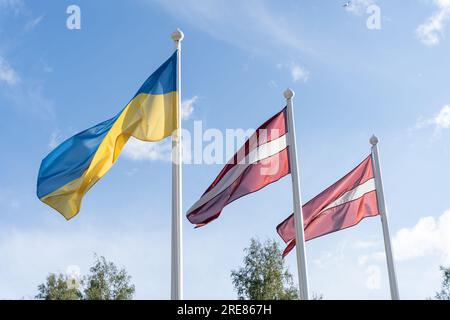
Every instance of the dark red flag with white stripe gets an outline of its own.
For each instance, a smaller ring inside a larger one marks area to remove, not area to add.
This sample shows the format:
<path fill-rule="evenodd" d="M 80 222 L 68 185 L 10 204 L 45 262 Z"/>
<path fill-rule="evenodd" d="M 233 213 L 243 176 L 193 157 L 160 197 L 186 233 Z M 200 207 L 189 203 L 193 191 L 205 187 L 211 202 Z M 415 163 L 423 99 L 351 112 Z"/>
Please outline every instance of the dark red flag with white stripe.
<path fill-rule="evenodd" d="M 305 241 L 311 240 L 318 237 L 354 226 L 358 224 L 362 219 L 379 215 L 373 169 L 371 156 L 370 156 L 344 177 L 307 203 L 302 207 L 304 224 Z M 295 229 L 294 218 L 293 214 L 283 222 L 277 226 L 277 231 L 287 245 L 287 246 L 282 256 L 286 256 L 295 246 Z"/>
<path fill-rule="evenodd" d="M 190 222 L 198 226 L 202 226 L 218 218 L 225 206 L 237 199 L 241 197 L 257 191 L 289 174 L 288 146 L 287 139 L 286 108 L 261 125 L 256 131 L 225 166 L 217 177 L 197 202 L 191 207 L 187 213 L 187 217 Z"/>

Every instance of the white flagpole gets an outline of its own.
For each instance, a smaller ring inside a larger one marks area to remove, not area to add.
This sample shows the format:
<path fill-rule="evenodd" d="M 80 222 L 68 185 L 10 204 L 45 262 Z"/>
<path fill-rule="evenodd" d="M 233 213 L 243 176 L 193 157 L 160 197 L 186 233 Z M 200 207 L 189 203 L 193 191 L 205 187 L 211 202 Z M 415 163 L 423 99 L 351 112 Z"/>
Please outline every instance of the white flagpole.
<path fill-rule="evenodd" d="M 294 123 L 293 100 L 295 93 L 290 89 L 288 89 L 283 93 L 287 103 L 287 126 L 288 132 L 287 132 L 289 151 L 289 158 L 292 181 L 293 200 L 294 210 L 294 217 L 296 232 L 296 247 L 297 259 L 298 275 L 300 298 L 302 300 L 308 300 L 309 296 L 307 274 L 307 268 L 305 248 L 304 231 L 301 196 L 298 165 L 297 161 L 296 140 L 295 127 Z"/>
<path fill-rule="evenodd" d="M 381 169 L 379 157 L 378 146 L 379 139 L 374 135 L 369 139 L 372 146 L 372 154 L 371 152 L 373 166 L 376 190 L 379 210 L 382 224 L 386 256 L 389 279 L 390 286 L 391 300 L 399 300 L 399 293 L 396 275 L 391 241 L 386 206 L 383 187 Z"/>
<path fill-rule="evenodd" d="M 182 163 L 181 140 L 181 42 L 185 36 L 179 28 L 170 35 L 175 43 L 175 48 L 177 52 L 177 128 L 172 135 L 172 209 L 171 252 L 171 300 L 183 300 L 183 258 L 182 235 Z"/>

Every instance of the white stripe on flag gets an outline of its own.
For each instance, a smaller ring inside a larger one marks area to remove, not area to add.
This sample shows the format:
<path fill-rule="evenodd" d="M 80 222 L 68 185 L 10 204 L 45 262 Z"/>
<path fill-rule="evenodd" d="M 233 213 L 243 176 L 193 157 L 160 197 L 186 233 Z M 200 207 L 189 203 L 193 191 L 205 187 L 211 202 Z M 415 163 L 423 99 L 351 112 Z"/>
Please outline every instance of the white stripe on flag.
<path fill-rule="evenodd" d="M 214 188 L 204 195 L 189 209 L 188 214 L 202 206 L 218 195 L 230 186 L 235 181 L 236 181 L 249 166 L 257 162 L 275 155 L 287 148 L 286 134 L 282 136 L 259 146 L 253 150 L 238 164 L 231 168 L 217 184 Z"/>
<path fill-rule="evenodd" d="M 371 192 L 376 190 L 374 177 L 373 179 L 368 180 L 364 183 L 349 191 L 345 193 L 340 197 L 333 202 L 328 205 L 327 207 L 322 210 L 321 209 L 321 213 L 332 208 L 342 205 L 348 202 L 350 202 L 356 200 L 360 198 L 367 193 Z"/>

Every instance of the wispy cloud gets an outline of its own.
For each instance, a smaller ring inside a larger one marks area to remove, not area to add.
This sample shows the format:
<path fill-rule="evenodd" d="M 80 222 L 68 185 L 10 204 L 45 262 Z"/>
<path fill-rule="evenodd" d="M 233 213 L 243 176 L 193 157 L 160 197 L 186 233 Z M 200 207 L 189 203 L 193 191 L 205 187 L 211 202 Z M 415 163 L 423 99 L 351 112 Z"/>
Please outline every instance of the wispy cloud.
<path fill-rule="evenodd" d="M 365 14 L 367 9 L 370 5 L 374 4 L 374 1 L 372 0 L 352 0 L 348 6 L 346 7 L 345 8 L 346 11 L 352 14 L 360 16 L 361 15 Z"/>
<path fill-rule="evenodd" d="M 54 115 L 53 102 L 44 93 L 44 83 L 43 79 L 39 79 L 24 71 L 20 73 L 17 70 L 17 66 L 10 62 L 6 56 L 0 54 L 0 93 L 7 101 L 4 106 L 15 108 L 17 111 L 26 113 L 33 116 L 54 120 Z M 21 15 L 20 20 L 24 22 L 23 28 L 7 32 L 9 38 L 20 39 L 26 31 L 36 27 L 42 20 L 45 16 L 40 16 L 29 21 L 33 15 L 22 0 L 0 0 L 0 14 L 11 15 L 11 13 Z M 11 45 L 10 39 L 4 38 L 0 44 L 0 52 L 3 52 L 3 48 L 16 47 Z M 0 21 L 3 25 L 3 20 Z M 14 55 L 14 52 L 9 54 Z"/>
<path fill-rule="evenodd" d="M 304 69 L 304 68 L 297 64 L 293 64 L 291 67 L 291 75 L 294 82 L 300 81 L 307 82 L 309 78 L 309 72 Z"/>
<path fill-rule="evenodd" d="M 386 260 L 386 256 L 384 251 L 374 251 L 374 252 L 366 254 L 360 255 L 358 258 L 358 265 L 363 266 L 367 265 L 370 263 L 378 263 L 383 262 Z M 375 248 L 378 250 L 379 250 L 379 248 Z"/>
<path fill-rule="evenodd" d="M 7 10 L 12 10 L 15 14 L 19 13 L 23 10 L 25 6 L 22 0 L 0 0 L 0 9 Z"/>
<path fill-rule="evenodd" d="M 0 269 L 2 276 L 0 283 L 0 299 L 19 299 L 23 297 L 31 299 L 37 292 L 37 285 L 43 282 L 49 272 L 66 272 L 68 266 L 73 265 L 79 266 L 83 274 L 87 274 L 92 263 L 94 252 L 104 256 L 121 267 L 125 266 L 137 288 L 137 298 L 163 298 L 168 297 L 169 291 L 166 280 L 171 276 L 167 273 L 166 253 L 170 249 L 164 240 L 166 231 L 156 230 L 144 232 L 135 226 L 132 230 L 116 230 L 85 228 L 70 228 L 69 232 L 55 231 L 47 232 L 31 230 L 3 230 L 0 239 L 0 254 L 2 258 Z M 160 259 L 154 259 L 155 256 L 164 258 Z M 112 236 L 119 233 L 120 237 Z M 31 265 L 28 261 L 34 261 Z M 145 252 L 149 254 L 141 254 Z"/>
<path fill-rule="evenodd" d="M 12 194 L 9 191 L 7 195 L 3 194 L 3 189 L 2 191 L 1 189 L 2 193 L 0 193 L 0 207 L 12 209 L 17 209 L 21 207 L 21 200 L 20 202 L 16 195 Z"/>
<path fill-rule="evenodd" d="M 169 138 L 159 142 L 149 142 L 141 141 L 137 139 L 131 138 L 126 145 L 123 151 L 124 156 L 132 160 L 141 161 L 145 160 L 152 161 L 162 161 L 166 162 L 171 161 L 172 151 L 172 145 Z M 194 111 L 195 105 L 199 99 L 197 95 L 193 97 L 182 101 L 181 106 L 181 114 L 182 120 L 186 120 L 190 119 Z M 184 161 L 188 161 L 190 158 L 190 149 L 183 147 L 183 157 Z"/>
<path fill-rule="evenodd" d="M 123 151 L 124 156 L 132 160 L 143 161 L 141 160 L 158 161 L 170 161 L 171 159 L 172 149 L 170 140 L 166 140 L 159 142 L 149 142 L 141 141 L 132 137 L 127 143 Z"/>
<path fill-rule="evenodd" d="M 21 0 L 0 0 L 0 8 L 15 8 L 23 6 L 23 1 Z"/>
<path fill-rule="evenodd" d="M 382 251 L 376 251 L 371 253 L 366 253 L 359 256 L 357 260 L 359 266 L 364 268 L 365 278 L 366 276 L 365 285 L 369 290 L 381 290 L 381 270 L 379 264 L 385 261 L 385 253 Z M 353 244 L 353 248 L 367 252 L 367 250 L 379 250 L 380 242 L 375 240 L 360 240 L 354 243 Z"/>
<path fill-rule="evenodd" d="M 15 108 L 17 111 L 26 113 L 26 114 L 48 120 L 55 120 L 54 102 L 45 95 L 43 85 L 30 80 L 27 81 L 21 81 L 21 83 L 11 87 L 10 90 L 3 90 L 3 94 L 10 102 L 10 106 Z"/>
<path fill-rule="evenodd" d="M 439 134 L 442 130 L 450 128 L 450 106 L 446 104 L 439 112 L 439 113 L 434 116 L 430 118 L 424 119 L 422 118 L 417 121 L 415 128 L 418 129 L 422 129 L 428 127 L 434 127 L 435 131 L 435 134 Z"/>
<path fill-rule="evenodd" d="M 0 57 L 0 81 L 1 81 L 11 86 L 15 85 L 19 83 L 21 79 L 17 72 L 12 68 L 6 59 L 1 56 Z"/>
<path fill-rule="evenodd" d="M 124 147 L 123 152 L 124 157 L 134 161 L 157 161 L 168 162 L 172 161 L 172 144 L 170 138 L 166 138 L 165 140 L 157 142 L 147 142 L 143 141 L 133 138 L 131 138 Z M 192 156 L 190 148 L 189 150 L 190 145 L 187 141 L 182 138 L 182 145 L 183 163 L 190 163 L 192 160 Z"/>
<path fill-rule="evenodd" d="M 48 145 L 49 149 L 53 149 L 57 147 L 63 140 L 63 138 L 60 131 L 56 131 L 51 134 L 49 143 Z"/>
<path fill-rule="evenodd" d="M 381 270 L 379 266 L 377 265 L 369 265 L 366 269 L 365 274 L 366 272 L 367 277 L 366 282 L 366 287 L 370 290 L 380 290 L 381 286 Z"/>
<path fill-rule="evenodd" d="M 425 45 L 430 46 L 434 46 L 439 44 L 443 36 L 443 32 L 445 27 L 450 20 L 450 0 L 434 0 L 433 3 L 437 7 L 437 11 L 424 23 L 419 26 L 416 31 L 417 36 Z"/>
<path fill-rule="evenodd" d="M 339 265 L 342 265 L 344 261 L 345 256 L 344 253 L 347 246 L 347 241 L 342 241 L 332 250 L 323 252 L 319 257 L 313 260 L 313 263 L 320 269 L 325 269 L 334 268 Z"/>
<path fill-rule="evenodd" d="M 297 82 L 299 81 L 306 82 L 309 80 L 310 73 L 304 67 L 299 64 L 295 62 L 293 62 L 286 64 L 280 63 L 277 65 L 278 69 L 284 70 L 288 70 L 290 75 L 292 79 L 292 81 Z"/>
<path fill-rule="evenodd" d="M 379 241 L 377 240 L 358 240 L 353 243 L 353 247 L 357 249 L 366 249 L 375 247 L 379 246 Z"/>
<path fill-rule="evenodd" d="M 182 100 L 181 107 L 181 116 L 182 120 L 189 120 L 192 115 L 194 111 L 194 106 L 198 100 L 198 96 L 195 96 L 191 98 L 183 101 Z"/>
<path fill-rule="evenodd" d="M 380 264 L 384 261 L 384 252 L 366 253 L 371 250 L 379 250 L 380 242 L 372 237 L 367 239 L 356 241 L 342 241 L 339 245 L 335 246 L 334 250 L 324 252 L 318 258 L 311 260 L 319 270 L 320 269 L 329 271 L 339 269 L 348 269 L 347 260 L 348 262 L 354 252 L 359 252 L 364 253 L 357 257 L 357 264 L 352 263 L 355 272 L 358 272 L 358 277 L 364 278 L 364 284 L 366 288 L 372 291 L 380 290 L 382 286 L 382 276 Z"/>
<path fill-rule="evenodd" d="M 43 20 L 45 16 L 43 15 L 41 15 L 27 22 L 24 27 L 24 31 L 30 31 L 37 27 L 42 21 Z"/>
<path fill-rule="evenodd" d="M 171 161 L 172 150 L 171 139 L 166 139 L 159 142 L 148 142 L 139 140 L 132 137 L 127 143 L 123 150 L 123 154 L 126 158 L 137 161 L 160 161 L 167 162 Z M 199 97 L 195 96 L 183 101 L 181 105 L 181 116 L 183 120 L 188 120 L 192 115 L 194 111 L 194 106 Z M 62 142 L 64 137 L 58 129 L 51 134 L 48 146 L 51 150 L 56 147 Z"/>
<path fill-rule="evenodd" d="M 268 83 L 268 85 L 272 88 L 278 88 L 278 83 L 274 80 L 270 80 Z"/>
<path fill-rule="evenodd" d="M 268 5 L 268 1 L 258 0 L 220 0 L 212 1 L 190 0 L 158 0 L 159 4 L 178 19 L 184 20 L 205 32 L 216 38 L 252 52 L 253 53 L 265 54 L 272 51 L 282 52 L 287 49 L 298 51 L 306 50 L 303 42 L 299 37 L 297 29 L 287 20 L 283 14 L 277 14 L 276 10 Z"/>

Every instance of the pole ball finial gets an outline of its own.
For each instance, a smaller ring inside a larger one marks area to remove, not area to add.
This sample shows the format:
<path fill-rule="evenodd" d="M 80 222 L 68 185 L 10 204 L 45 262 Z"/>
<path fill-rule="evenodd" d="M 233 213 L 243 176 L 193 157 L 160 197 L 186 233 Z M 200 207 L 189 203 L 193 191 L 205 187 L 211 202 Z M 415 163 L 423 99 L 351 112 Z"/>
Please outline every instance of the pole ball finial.
<path fill-rule="evenodd" d="M 295 92 L 291 89 L 289 88 L 284 92 L 284 96 L 286 100 L 291 99 L 295 96 Z"/>
<path fill-rule="evenodd" d="M 179 29 L 177 27 L 177 30 L 171 34 L 172 39 L 175 41 L 182 41 L 184 37 L 184 33 Z"/>
<path fill-rule="evenodd" d="M 370 142 L 372 146 L 374 146 L 378 144 L 379 140 L 374 134 L 370 139 Z"/>

